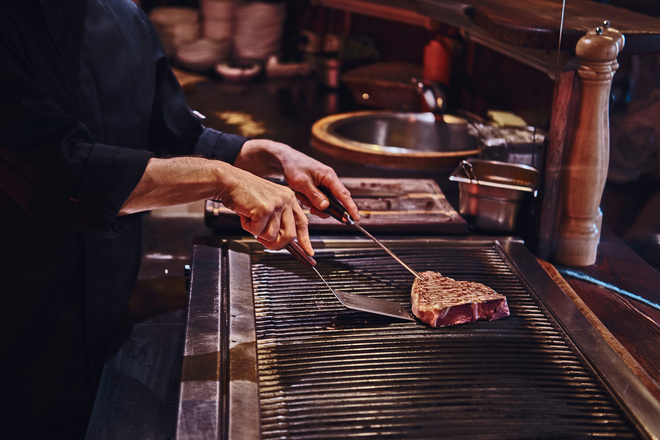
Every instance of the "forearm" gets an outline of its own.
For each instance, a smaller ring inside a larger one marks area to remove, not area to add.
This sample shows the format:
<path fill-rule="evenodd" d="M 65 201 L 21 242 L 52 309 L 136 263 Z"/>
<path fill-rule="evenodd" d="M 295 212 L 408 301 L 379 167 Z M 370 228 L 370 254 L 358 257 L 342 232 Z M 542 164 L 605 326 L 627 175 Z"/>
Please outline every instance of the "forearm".
<path fill-rule="evenodd" d="M 213 199 L 222 201 L 224 205 L 239 215 L 242 227 L 269 248 L 278 249 L 296 238 L 307 253 L 313 256 L 313 250 L 309 238 L 307 217 L 297 201 L 295 191 L 317 210 L 322 211 L 328 207 L 328 200 L 317 187 L 326 186 L 345 205 L 353 218 L 359 221 L 359 212 L 348 191 L 331 168 L 284 144 L 265 140 L 251 140 L 245 142 L 233 166 L 225 162 L 195 157 L 177 157 L 169 159 L 151 158 L 141 179 L 120 210 L 121 215 L 190 203 L 200 200 Z M 284 176 L 290 188 L 273 183 L 262 178 L 279 174 Z"/>
<path fill-rule="evenodd" d="M 223 190 L 234 185 L 236 180 L 235 171 L 232 166 L 223 162 L 194 157 L 178 157 L 165 159 L 154 158 L 150 160 L 141 179 L 136 187 L 124 203 L 119 213 L 121 215 L 185 204 L 207 199 L 220 199 Z"/>
<path fill-rule="evenodd" d="M 237 167 L 262 177 L 270 177 L 283 174 L 283 161 L 287 161 L 287 154 L 293 149 L 284 144 L 269 140 L 257 139 L 251 139 L 244 143 L 233 164 Z"/>

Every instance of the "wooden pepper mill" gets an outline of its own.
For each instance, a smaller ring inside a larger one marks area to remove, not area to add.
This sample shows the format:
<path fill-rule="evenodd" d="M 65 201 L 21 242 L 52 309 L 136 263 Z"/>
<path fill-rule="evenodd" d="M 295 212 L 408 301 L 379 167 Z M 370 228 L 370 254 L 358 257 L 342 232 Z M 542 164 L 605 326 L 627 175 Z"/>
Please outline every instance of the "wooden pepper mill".
<path fill-rule="evenodd" d="M 568 265 L 585 266 L 595 264 L 602 223 L 602 215 L 600 204 L 608 172 L 610 146 L 609 125 L 609 102 L 612 80 L 618 66 L 617 57 L 624 44 L 623 35 L 605 22 L 605 26 L 596 28 L 580 39 L 576 47 L 576 53 L 580 62 L 578 69 L 580 95 L 577 113 L 577 121 L 564 165 L 562 180 L 562 213 L 560 219 L 555 257 L 558 262 Z"/>

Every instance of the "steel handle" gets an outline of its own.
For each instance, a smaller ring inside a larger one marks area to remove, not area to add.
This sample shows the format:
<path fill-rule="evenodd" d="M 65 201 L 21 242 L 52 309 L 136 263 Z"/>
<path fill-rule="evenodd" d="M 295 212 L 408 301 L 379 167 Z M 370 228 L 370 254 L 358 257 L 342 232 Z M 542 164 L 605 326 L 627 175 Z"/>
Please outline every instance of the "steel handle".
<path fill-rule="evenodd" d="M 319 186 L 318 189 L 328 198 L 329 202 L 329 207 L 323 211 L 339 221 L 344 224 L 353 224 L 353 221 L 350 215 L 346 209 L 342 204 L 332 193 L 328 188 L 323 186 Z"/>
<path fill-rule="evenodd" d="M 422 279 L 421 275 L 405 263 L 388 248 L 384 245 L 375 237 L 354 221 L 346 209 L 333 195 L 328 188 L 319 185 L 319 188 L 328 198 L 330 202 L 330 207 L 324 211 L 345 225 L 352 225 L 372 240 L 418 279 Z"/>
<path fill-rule="evenodd" d="M 284 247 L 297 259 L 310 269 L 313 269 L 317 264 L 314 258 L 308 255 L 300 246 L 296 241 L 292 241 Z"/>

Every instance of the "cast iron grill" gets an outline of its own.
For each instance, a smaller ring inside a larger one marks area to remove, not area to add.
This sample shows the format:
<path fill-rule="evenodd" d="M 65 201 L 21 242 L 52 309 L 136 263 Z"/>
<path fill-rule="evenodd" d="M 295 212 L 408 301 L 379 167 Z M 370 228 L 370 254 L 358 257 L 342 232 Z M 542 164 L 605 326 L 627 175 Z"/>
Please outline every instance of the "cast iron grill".
<path fill-rule="evenodd" d="M 433 270 L 457 279 L 481 282 L 506 295 L 512 315 L 500 320 L 433 329 L 423 324 L 345 309 L 319 278 L 286 252 L 269 252 L 252 240 L 224 242 L 223 252 L 207 254 L 201 267 L 208 269 L 208 259 L 218 258 L 218 273 L 196 282 L 219 290 L 198 305 L 195 300 L 196 258 L 209 250 L 194 248 L 190 310 L 202 309 L 203 319 L 189 318 L 178 428 L 178 438 L 344 439 L 349 438 L 408 439 L 503 439 L 658 438 L 660 407 L 529 253 L 521 243 L 457 239 L 410 239 L 388 242 L 403 260 L 418 271 Z M 335 289 L 389 299 L 410 308 L 410 290 L 414 277 L 370 241 L 343 237 L 315 243 L 317 268 Z M 194 359 L 217 361 L 218 375 L 201 385 L 198 372 L 212 367 L 203 363 L 192 365 Z"/>
<path fill-rule="evenodd" d="M 436 329 L 344 309 L 319 279 L 287 255 L 267 254 L 256 256 L 253 267 L 262 434 L 263 439 L 412 438 L 459 438 L 487 439 L 511 436 L 521 438 L 638 438 L 631 425 L 545 309 L 535 301 L 495 248 L 398 249 L 397 253 L 416 270 L 435 270 L 454 278 L 485 283 L 507 297 L 512 317 L 497 321 Z M 360 250 L 318 253 L 318 268 L 333 287 L 351 292 L 386 298 L 408 306 L 412 276 L 379 250 Z"/>

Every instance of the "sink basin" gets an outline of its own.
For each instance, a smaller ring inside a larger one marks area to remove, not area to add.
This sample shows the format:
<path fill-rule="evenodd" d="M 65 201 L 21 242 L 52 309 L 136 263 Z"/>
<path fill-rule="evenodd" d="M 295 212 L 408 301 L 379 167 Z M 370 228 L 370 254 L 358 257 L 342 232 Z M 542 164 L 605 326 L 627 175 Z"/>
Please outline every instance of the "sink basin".
<path fill-rule="evenodd" d="M 332 115 L 321 119 L 313 125 L 311 145 L 313 149 L 337 159 L 377 166 L 411 169 L 447 169 L 455 167 L 462 159 L 479 154 L 476 138 L 468 134 L 466 119 L 456 116 L 444 115 L 442 120 L 436 120 L 435 114 L 381 111 L 361 111 Z"/>

